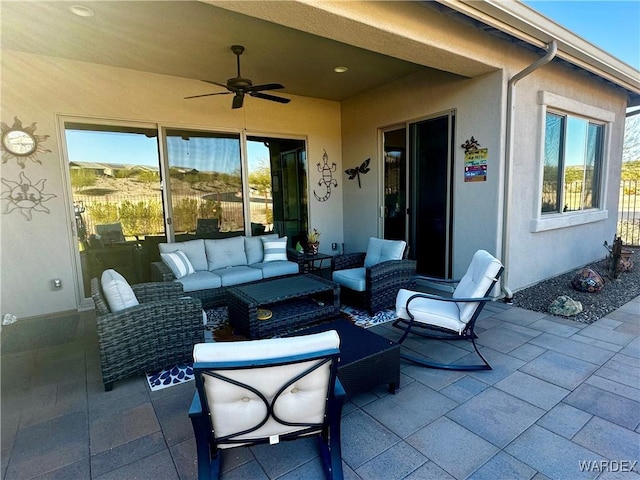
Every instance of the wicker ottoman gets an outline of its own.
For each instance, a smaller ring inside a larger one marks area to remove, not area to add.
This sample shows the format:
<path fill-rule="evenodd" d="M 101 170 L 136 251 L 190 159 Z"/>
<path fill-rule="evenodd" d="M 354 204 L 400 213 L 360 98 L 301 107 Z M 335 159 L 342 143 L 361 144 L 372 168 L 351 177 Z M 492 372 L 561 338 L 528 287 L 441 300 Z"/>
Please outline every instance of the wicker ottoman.
<path fill-rule="evenodd" d="M 380 384 L 388 384 L 390 392 L 395 394 L 400 385 L 400 346 L 366 329 L 354 325 L 349 321 L 342 318 L 313 326 L 296 332 L 291 335 L 302 335 L 331 330 L 336 330 L 340 337 L 340 363 L 338 367 L 338 376 L 349 398 L 356 393 L 366 391 Z"/>
<path fill-rule="evenodd" d="M 230 288 L 227 291 L 227 299 L 230 325 L 239 333 L 251 339 L 268 338 L 277 335 L 284 335 L 294 330 L 328 318 L 336 317 L 340 310 L 340 288 L 338 284 L 314 275 L 305 274 L 262 281 Z M 258 315 L 259 310 L 268 310 L 270 317 L 261 320 Z"/>

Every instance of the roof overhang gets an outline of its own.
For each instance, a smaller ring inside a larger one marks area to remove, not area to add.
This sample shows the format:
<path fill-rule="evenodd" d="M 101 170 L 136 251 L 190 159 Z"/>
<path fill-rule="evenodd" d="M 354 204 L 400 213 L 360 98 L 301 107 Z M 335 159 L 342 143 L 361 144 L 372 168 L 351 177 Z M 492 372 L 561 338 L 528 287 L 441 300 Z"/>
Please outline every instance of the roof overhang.
<path fill-rule="evenodd" d="M 441 4 L 535 47 L 543 48 L 555 39 L 558 48 L 556 57 L 606 80 L 626 90 L 629 98 L 628 106 L 640 105 L 640 72 L 627 64 L 519 1 L 483 0 L 436 0 Z"/>

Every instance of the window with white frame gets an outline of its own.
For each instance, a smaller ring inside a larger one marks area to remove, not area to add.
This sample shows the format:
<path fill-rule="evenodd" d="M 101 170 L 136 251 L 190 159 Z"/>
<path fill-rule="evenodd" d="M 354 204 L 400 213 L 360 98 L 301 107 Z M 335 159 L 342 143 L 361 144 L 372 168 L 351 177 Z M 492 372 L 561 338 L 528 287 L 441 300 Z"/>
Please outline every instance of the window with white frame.
<path fill-rule="evenodd" d="M 574 115 L 548 109 L 546 113 L 545 124 L 544 162 L 543 171 L 541 214 L 572 212 L 601 208 L 601 186 L 604 164 L 604 124 Z"/>

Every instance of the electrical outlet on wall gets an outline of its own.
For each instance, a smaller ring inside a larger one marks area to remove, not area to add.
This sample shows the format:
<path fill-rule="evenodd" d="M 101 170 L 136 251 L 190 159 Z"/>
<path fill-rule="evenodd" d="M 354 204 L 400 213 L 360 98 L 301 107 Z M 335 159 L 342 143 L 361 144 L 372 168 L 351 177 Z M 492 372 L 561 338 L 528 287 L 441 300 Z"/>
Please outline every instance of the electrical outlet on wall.
<path fill-rule="evenodd" d="M 331 247 L 333 251 L 336 251 L 337 249 L 337 242 L 336 244 L 335 242 L 331 244 Z"/>

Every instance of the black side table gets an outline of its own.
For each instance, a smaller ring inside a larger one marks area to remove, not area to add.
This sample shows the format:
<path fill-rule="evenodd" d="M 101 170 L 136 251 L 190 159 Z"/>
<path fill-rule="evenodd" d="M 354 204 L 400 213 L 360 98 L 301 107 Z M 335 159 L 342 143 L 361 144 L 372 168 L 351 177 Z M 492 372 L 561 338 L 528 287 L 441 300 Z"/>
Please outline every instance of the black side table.
<path fill-rule="evenodd" d="M 324 254 L 323 253 L 311 254 L 305 253 L 303 258 L 304 266 L 304 273 L 318 273 L 322 269 L 322 265 L 324 260 L 330 260 L 333 258 L 332 255 Z M 319 262 L 318 266 L 315 262 Z"/>

